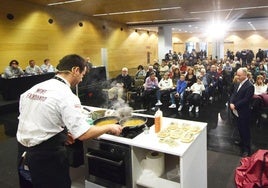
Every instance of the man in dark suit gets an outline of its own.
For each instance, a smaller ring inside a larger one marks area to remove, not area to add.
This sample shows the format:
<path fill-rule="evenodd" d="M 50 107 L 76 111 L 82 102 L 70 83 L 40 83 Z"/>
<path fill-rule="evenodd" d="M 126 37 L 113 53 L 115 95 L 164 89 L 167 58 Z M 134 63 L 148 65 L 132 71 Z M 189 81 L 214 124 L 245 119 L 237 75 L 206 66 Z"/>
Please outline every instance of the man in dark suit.
<path fill-rule="evenodd" d="M 241 141 L 240 144 L 242 148 L 242 156 L 244 157 L 249 156 L 251 151 L 250 146 L 250 102 L 254 93 L 254 87 L 247 77 L 247 68 L 242 67 L 244 68 L 239 68 L 237 71 L 237 75 L 239 78 L 240 84 L 236 86 L 236 87 L 230 99 L 230 108 L 233 112 L 237 119 L 237 124 L 240 137 Z"/>

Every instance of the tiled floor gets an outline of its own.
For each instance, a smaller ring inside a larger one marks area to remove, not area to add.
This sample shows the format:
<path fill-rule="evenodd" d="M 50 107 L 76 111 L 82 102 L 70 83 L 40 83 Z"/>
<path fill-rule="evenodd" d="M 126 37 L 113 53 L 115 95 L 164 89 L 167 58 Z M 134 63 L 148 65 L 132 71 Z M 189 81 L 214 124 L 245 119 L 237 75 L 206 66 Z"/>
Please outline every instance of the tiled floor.
<path fill-rule="evenodd" d="M 233 174 L 235 167 L 239 166 L 240 155 L 240 151 L 239 147 L 233 144 L 233 141 L 238 135 L 236 127 L 231 121 L 226 104 L 226 100 L 222 99 L 214 102 L 214 103 L 201 106 L 199 113 L 189 113 L 187 107 L 184 108 L 182 112 L 178 112 L 177 109 L 169 109 L 167 103 L 162 106 L 161 107 L 164 116 L 168 117 L 192 120 L 206 122 L 208 123 L 207 130 L 208 166 L 208 188 L 221 187 L 234 187 L 233 180 Z M 0 109 L 0 152 L 1 160 L 0 164 L 1 168 L 0 187 L 8 187 L 12 188 L 18 187 L 16 172 L 16 142 L 15 137 L 18 120 L 17 117 L 18 115 L 17 108 L 13 108 L 13 110 L 10 109 L 6 110 Z M 268 126 L 257 127 L 253 122 L 251 126 L 252 140 L 252 146 L 253 152 L 259 149 L 268 149 Z M 82 167 L 78 169 L 72 169 L 74 178 L 73 187 L 83 187 L 83 177 L 76 175 L 80 173 L 83 174 L 84 170 Z M 135 109 L 140 108 L 140 102 L 130 103 L 130 105 Z M 151 110 L 145 113 L 153 114 L 156 112 Z"/>

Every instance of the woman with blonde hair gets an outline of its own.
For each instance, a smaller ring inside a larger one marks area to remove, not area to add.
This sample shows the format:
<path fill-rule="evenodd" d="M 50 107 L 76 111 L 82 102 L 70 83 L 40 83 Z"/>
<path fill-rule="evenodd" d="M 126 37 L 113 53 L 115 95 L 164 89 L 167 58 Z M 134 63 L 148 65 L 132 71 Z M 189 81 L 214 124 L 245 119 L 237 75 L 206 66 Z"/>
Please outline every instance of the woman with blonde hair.
<path fill-rule="evenodd" d="M 264 82 L 264 77 L 262 75 L 258 75 L 256 79 L 256 81 L 254 85 L 255 91 L 254 90 L 254 95 L 259 95 L 268 93 L 267 92 L 267 86 Z"/>

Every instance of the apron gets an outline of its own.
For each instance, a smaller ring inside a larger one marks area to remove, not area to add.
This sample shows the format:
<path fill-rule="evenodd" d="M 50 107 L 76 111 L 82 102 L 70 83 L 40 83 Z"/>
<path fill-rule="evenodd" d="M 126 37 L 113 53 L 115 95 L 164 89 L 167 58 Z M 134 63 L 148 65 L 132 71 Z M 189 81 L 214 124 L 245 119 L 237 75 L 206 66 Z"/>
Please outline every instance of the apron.
<path fill-rule="evenodd" d="M 49 139 L 36 146 L 30 147 L 25 147 L 19 143 L 19 176 L 21 188 L 37 187 L 38 188 L 71 188 L 71 180 L 69 174 L 69 167 L 68 158 L 65 145 L 65 141 L 67 140 L 67 131 L 66 129 Z M 26 151 L 26 154 L 23 158 L 22 153 Z M 27 173 L 27 168 L 29 169 L 28 174 Z"/>

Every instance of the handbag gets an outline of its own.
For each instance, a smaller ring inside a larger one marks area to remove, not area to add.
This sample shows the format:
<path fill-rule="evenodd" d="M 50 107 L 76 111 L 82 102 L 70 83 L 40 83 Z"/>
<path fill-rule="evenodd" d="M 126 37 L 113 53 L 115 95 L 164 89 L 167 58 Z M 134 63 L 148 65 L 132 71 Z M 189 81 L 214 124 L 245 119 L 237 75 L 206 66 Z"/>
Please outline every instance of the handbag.
<path fill-rule="evenodd" d="M 235 169 L 235 183 L 237 187 L 238 188 L 268 188 L 268 150 L 259 150 L 250 157 L 246 157 L 241 159 L 240 161 L 241 165 Z"/>

